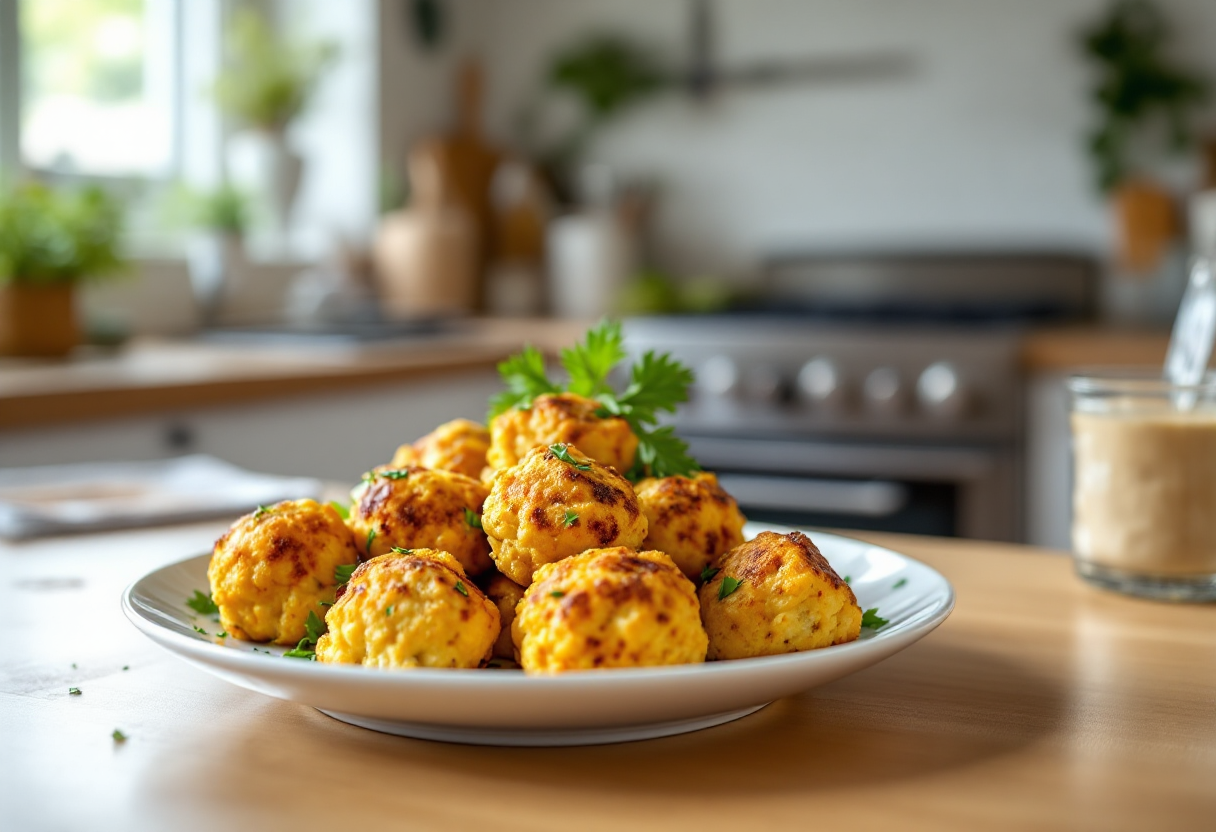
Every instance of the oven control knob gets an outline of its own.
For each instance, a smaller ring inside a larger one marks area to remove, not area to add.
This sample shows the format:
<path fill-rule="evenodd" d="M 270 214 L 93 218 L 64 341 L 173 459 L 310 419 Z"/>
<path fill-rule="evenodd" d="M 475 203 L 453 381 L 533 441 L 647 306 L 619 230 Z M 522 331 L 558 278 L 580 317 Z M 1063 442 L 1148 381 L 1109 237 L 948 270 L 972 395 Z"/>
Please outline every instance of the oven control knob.
<path fill-rule="evenodd" d="M 725 397 L 735 394 L 739 387 L 739 370 L 734 361 L 726 356 L 720 355 L 714 355 L 704 361 L 700 366 L 697 372 L 696 383 L 699 390 L 711 396 L 718 397 Z"/>
<path fill-rule="evenodd" d="M 906 395 L 899 370 L 889 367 L 879 367 L 868 374 L 864 380 L 863 393 L 867 406 L 874 411 L 889 413 L 898 413 L 904 409 L 906 402 Z"/>
<path fill-rule="evenodd" d="M 957 418 L 965 414 L 968 402 L 968 393 L 956 368 L 948 362 L 943 361 L 929 365 L 921 374 L 917 383 L 917 397 L 922 409 L 933 415 Z"/>
<path fill-rule="evenodd" d="M 777 369 L 769 365 L 757 365 L 743 374 L 742 387 L 744 396 L 751 401 L 770 403 L 780 402 L 783 397 L 784 381 Z"/>
<path fill-rule="evenodd" d="M 838 407 L 843 404 L 845 397 L 845 385 L 840 371 L 836 364 L 828 358 L 818 357 L 806 362 L 800 370 L 796 380 L 797 390 L 800 398 L 817 406 Z"/>

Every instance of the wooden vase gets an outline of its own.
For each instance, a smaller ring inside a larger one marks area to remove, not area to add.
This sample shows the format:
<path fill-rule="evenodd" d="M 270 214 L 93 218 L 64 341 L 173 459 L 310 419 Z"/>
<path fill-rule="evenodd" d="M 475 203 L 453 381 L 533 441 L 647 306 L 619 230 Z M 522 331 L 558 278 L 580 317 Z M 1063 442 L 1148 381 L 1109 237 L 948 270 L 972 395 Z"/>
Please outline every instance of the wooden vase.
<path fill-rule="evenodd" d="M 0 355 L 27 357 L 63 357 L 78 344 L 80 339 L 74 306 L 74 286 L 70 284 L 49 285 L 45 286 L 14 284 L 0 287 Z"/>
<path fill-rule="evenodd" d="M 1119 260 L 1124 271 L 1133 275 L 1151 275 L 1155 272 L 1172 244 L 1178 237 L 1181 230 L 1178 212 L 1173 196 L 1161 186 L 1149 180 L 1136 179 L 1123 182 L 1112 195 L 1118 228 Z"/>

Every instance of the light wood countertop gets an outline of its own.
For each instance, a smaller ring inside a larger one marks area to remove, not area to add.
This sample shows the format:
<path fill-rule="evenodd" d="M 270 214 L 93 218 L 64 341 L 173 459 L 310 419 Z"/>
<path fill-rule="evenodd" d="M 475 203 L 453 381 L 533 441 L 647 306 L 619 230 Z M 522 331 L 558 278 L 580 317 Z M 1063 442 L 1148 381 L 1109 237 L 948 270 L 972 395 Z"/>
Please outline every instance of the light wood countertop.
<path fill-rule="evenodd" d="M 576 340 L 586 328 L 586 322 L 547 320 L 485 320 L 474 321 L 445 336 L 369 344 L 361 347 L 282 346 L 151 340 L 137 341 L 114 354 L 81 352 L 66 362 L 0 360 L 0 429 L 33 427 L 174 410 L 182 410 L 404 382 L 437 375 L 490 369 L 527 342 L 552 353 Z"/>
<path fill-rule="evenodd" d="M 578 339 L 588 324 L 583 321 L 532 320 L 518 321 L 485 319 L 471 322 L 463 331 L 441 338 L 370 345 L 357 349 L 309 347 L 294 348 L 176 341 L 138 341 L 112 355 L 83 353 L 67 362 L 0 361 L 0 430 L 43 426 L 330 392 L 360 387 L 395 384 L 437 375 L 488 369 L 527 342 L 553 353 Z M 1027 373 L 1059 371 L 1088 366 L 1159 366 L 1164 356 L 1169 334 L 1149 331 L 1125 331 L 1094 327 L 1033 329 L 1024 336 L 1021 360 Z"/>
<path fill-rule="evenodd" d="M 901 654 L 844 680 L 778 702 L 740 721 L 688 735 L 624 745 L 559 749 L 503 749 L 449 745 L 387 736 L 343 724 L 310 709 L 233 687 L 162 652 L 124 620 L 117 601 L 123 586 L 159 565 L 204 551 L 224 526 L 214 523 L 0 545 L 6 593 L 5 644 L 0 656 L 0 814 L 6 829 L 164 830 L 387 829 L 670 830 L 676 829 L 1035 830 L 1211 830 L 1216 811 L 1216 606 L 1177 606 L 1124 598 L 1082 585 L 1063 556 L 1016 546 L 924 538 L 866 535 L 930 563 L 955 583 L 958 608 L 941 628 Z M 110 739 L 115 727 L 131 738 L 120 746 Z"/>

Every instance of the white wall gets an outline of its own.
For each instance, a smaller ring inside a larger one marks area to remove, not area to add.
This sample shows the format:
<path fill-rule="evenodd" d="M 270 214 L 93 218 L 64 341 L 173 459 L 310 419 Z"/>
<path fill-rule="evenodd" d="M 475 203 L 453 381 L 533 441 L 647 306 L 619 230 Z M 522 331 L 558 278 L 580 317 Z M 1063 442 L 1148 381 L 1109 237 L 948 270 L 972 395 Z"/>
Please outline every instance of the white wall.
<path fill-rule="evenodd" d="M 720 54 L 727 64 L 758 58 L 844 55 L 887 50 L 909 51 L 919 64 L 911 76 L 869 83 L 794 87 L 729 95 L 705 108 L 674 97 L 647 104 L 611 129 L 596 154 L 630 174 L 656 174 L 665 188 L 660 223 L 661 257 L 680 270 L 718 274 L 744 268 L 766 252 L 788 247 L 919 246 L 1060 246 L 1103 252 L 1110 241 L 1105 208 L 1092 189 L 1088 161 L 1081 148 L 1087 119 L 1086 72 L 1072 34 L 1104 8 L 1103 0 L 717 0 Z M 478 19 L 463 30 L 479 47 L 488 64 L 491 130 L 507 142 L 513 114 L 534 88 L 549 54 L 591 30 L 627 33 L 675 58 L 684 50 L 687 3 L 674 0 L 465 0 Z M 1172 0 L 1163 4 L 1177 26 L 1180 51 L 1216 77 L 1216 1 Z M 431 111 L 444 103 L 428 97 Z"/>

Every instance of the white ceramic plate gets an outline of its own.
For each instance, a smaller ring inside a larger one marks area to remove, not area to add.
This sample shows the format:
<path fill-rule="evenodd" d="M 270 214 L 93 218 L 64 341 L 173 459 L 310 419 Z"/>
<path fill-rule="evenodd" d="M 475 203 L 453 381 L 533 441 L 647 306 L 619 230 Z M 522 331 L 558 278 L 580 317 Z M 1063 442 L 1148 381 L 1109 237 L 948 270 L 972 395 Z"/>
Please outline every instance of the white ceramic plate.
<path fill-rule="evenodd" d="M 856 642 L 803 653 L 672 667 L 602 670 L 551 676 L 529 676 L 514 670 L 378 670 L 355 666 L 339 666 L 281 657 L 283 649 L 202 635 L 194 627 L 213 632 L 220 628 L 210 616 L 198 615 L 183 602 L 197 590 L 208 592 L 206 554 L 155 570 L 130 586 L 123 595 L 123 609 L 131 622 L 152 640 L 187 661 L 237 685 L 275 697 L 310 705 L 340 720 L 376 730 L 419 738 L 477 744 L 537 746 L 578 745 L 627 741 L 677 734 L 723 723 L 748 715 L 772 701 L 837 679 L 879 662 L 917 641 L 944 621 L 954 606 L 954 592 L 944 577 L 924 564 L 882 547 L 817 531 L 810 536 L 841 576 L 848 576 L 862 609 L 874 607 L 890 622 L 877 631 L 865 630 Z M 748 537 L 768 527 L 749 524 Z"/>

